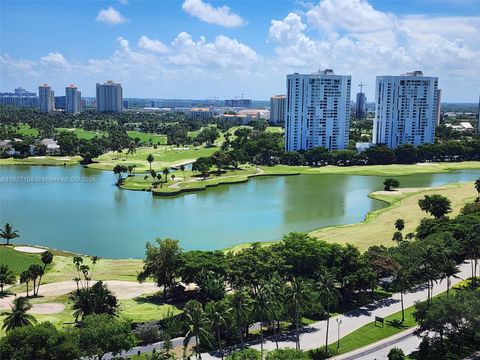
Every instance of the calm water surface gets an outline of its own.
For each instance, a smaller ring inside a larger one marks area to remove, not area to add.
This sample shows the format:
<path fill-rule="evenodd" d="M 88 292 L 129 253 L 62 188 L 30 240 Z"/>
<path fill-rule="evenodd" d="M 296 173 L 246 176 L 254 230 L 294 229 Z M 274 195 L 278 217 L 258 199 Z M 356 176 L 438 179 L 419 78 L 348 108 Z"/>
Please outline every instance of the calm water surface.
<path fill-rule="evenodd" d="M 352 223 L 361 221 L 369 211 L 381 208 L 387 204 L 366 197 L 372 191 L 382 189 L 383 177 L 343 175 L 306 175 L 286 177 L 274 177 L 253 179 L 244 184 L 223 186 L 174 198 L 155 198 L 148 192 L 137 192 L 121 190 L 114 186 L 115 179 L 112 173 L 74 167 L 0 166 L 0 224 L 7 222 L 13 223 L 20 233 L 22 243 L 37 244 L 87 254 L 117 258 L 130 257 L 143 258 L 145 242 L 152 241 L 157 237 L 169 237 L 179 239 L 184 249 L 219 249 L 245 242 L 277 240 L 290 231 L 307 231 L 331 225 Z M 450 182 L 471 181 L 479 177 L 480 171 L 465 170 L 451 173 L 415 175 L 398 177 L 402 187 L 437 186 Z M 95 176 L 93 182 L 4 182 L 17 177 L 58 179 L 62 177 L 74 178 Z"/>

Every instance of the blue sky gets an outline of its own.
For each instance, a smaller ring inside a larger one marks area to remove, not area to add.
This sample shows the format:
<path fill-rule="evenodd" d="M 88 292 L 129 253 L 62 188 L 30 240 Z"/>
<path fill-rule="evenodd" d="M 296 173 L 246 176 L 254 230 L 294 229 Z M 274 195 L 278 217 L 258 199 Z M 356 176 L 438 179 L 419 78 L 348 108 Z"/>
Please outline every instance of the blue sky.
<path fill-rule="evenodd" d="M 144 0 L 34 1 L 0 0 L 0 91 L 10 90 L 19 85 L 34 90 L 41 83 L 47 82 L 56 89 L 56 94 L 63 95 L 64 87 L 71 83 L 77 84 L 85 96 L 94 96 L 95 83 L 110 79 L 122 82 L 126 97 L 177 98 L 198 98 L 244 96 L 263 100 L 274 94 L 284 92 L 286 74 L 293 71 L 309 73 L 321 68 L 333 68 L 336 73 L 352 75 L 353 83 L 366 82 L 367 97 L 372 98 L 376 75 L 395 74 L 420 69 L 426 74 L 439 77 L 444 101 L 476 101 L 480 90 L 480 0 L 322 0 L 314 2 L 300 1 L 247 0 L 227 1 L 191 0 L 153 1 Z"/>

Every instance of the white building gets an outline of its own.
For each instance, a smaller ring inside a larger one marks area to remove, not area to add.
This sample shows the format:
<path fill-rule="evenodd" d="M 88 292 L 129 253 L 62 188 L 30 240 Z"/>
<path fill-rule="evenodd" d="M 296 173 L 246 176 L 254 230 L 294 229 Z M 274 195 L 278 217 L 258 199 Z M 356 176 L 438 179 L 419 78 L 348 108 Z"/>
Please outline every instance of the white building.
<path fill-rule="evenodd" d="M 54 92 L 48 84 L 44 84 L 40 86 L 39 87 L 39 100 L 38 102 L 40 111 L 49 113 L 54 111 L 55 108 L 54 103 L 55 105 Z"/>
<path fill-rule="evenodd" d="M 321 146 L 331 150 L 345 149 L 348 145 L 350 113 L 351 76 L 335 75 L 332 69 L 328 69 L 311 74 L 287 74 L 287 94 L 285 151 L 296 151 Z"/>
<path fill-rule="evenodd" d="M 209 119 L 213 118 L 214 114 L 213 110 L 210 108 L 191 108 L 189 114 L 190 118 L 195 119 Z"/>
<path fill-rule="evenodd" d="M 274 123 L 283 123 L 285 122 L 286 100 L 286 95 L 275 95 L 270 98 L 270 121 Z"/>
<path fill-rule="evenodd" d="M 52 155 L 58 153 L 60 149 L 60 147 L 55 140 L 50 138 L 47 138 L 40 141 L 41 144 L 46 146 L 46 154 L 48 155 Z"/>
<path fill-rule="evenodd" d="M 75 85 L 69 85 L 69 86 L 65 88 L 66 101 L 65 112 L 68 113 L 80 113 L 81 109 L 81 93 L 77 88 Z"/>
<path fill-rule="evenodd" d="M 420 70 L 400 76 L 376 76 L 376 93 L 375 97 L 376 105 L 375 118 L 373 128 L 373 143 L 386 145 L 390 148 L 395 148 L 403 144 L 411 144 L 416 146 L 421 144 L 434 142 L 438 103 L 437 98 L 438 77 L 425 77 Z"/>
<path fill-rule="evenodd" d="M 270 116 L 270 111 L 265 109 L 244 109 L 246 110 L 242 110 L 238 111 L 238 115 L 246 117 L 241 119 L 243 124 L 247 124 L 254 120 L 265 119 L 265 120 L 269 120 Z"/>
<path fill-rule="evenodd" d="M 103 84 L 96 83 L 96 108 L 97 112 L 123 112 L 123 93 L 121 83 L 114 83 L 111 79 Z"/>

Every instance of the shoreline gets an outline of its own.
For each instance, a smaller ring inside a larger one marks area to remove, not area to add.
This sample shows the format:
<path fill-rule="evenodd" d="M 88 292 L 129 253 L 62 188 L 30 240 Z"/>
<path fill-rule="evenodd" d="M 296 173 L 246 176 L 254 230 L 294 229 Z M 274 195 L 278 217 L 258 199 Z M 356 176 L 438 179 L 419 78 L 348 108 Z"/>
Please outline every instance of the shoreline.
<path fill-rule="evenodd" d="M 383 214 L 398 208 L 402 202 L 417 195 L 432 192 L 445 191 L 459 189 L 471 184 L 471 182 L 454 182 L 436 187 L 424 187 L 402 188 L 392 191 L 388 194 L 382 190 L 371 191 L 367 196 L 372 199 L 386 203 L 387 205 L 380 209 L 369 211 L 364 217 L 362 221 L 354 223 L 334 225 L 305 231 L 308 234 L 320 240 L 336 243 L 343 244 L 343 242 L 334 241 L 322 238 L 321 234 L 336 230 L 351 230 L 352 227 L 364 226 L 369 224 Z M 48 247 L 43 245 L 19 243 L 11 243 L 12 246 L 31 246 L 53 251 L 59 255 L 69 257 L 77 255 L 88 257 L 92 255 L 86 254 L 79 254 L 72 251 Z M 229 247 L 218 249 L 217 250 L 225 252 L 234 252 L 242 250 L 251 246 L 255 242 L 245 242 Z M 104 258 L 114 261 L 130 260 L 141 261 L 143 258 Z M 270 246 L 282 240 L 277 238 L 277 240 L 260 242 L 261 246 Z M 256 174 L 257 177 L 276 176 L 268 174 Z M 474 195 L 470 196 L 466 196 L 466 201 L 472 200 Z M 294 176 L 292 174 L 278 176 Z M 353 245 L 360 247 L 358 243 Z M 211 185 L 218 186 L 223 184 Z M 394 246 L 393 241 L 390 245 Z M 247 179 L 242 182 L 249 181 Z"/>

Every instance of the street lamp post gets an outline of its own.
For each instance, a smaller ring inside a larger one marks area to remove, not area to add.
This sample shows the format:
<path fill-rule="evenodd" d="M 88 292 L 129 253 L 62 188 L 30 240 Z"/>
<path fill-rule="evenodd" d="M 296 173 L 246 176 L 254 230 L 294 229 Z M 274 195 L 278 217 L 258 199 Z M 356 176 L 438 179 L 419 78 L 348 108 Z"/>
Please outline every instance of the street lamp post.
<path fill-rule="evenodd" d="M 337 350 L 340 346 L 340 325 L 342 324 L 342 320 L 341 320 L 337 318 L 336 320 L 337 324 Z"/>

